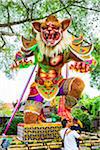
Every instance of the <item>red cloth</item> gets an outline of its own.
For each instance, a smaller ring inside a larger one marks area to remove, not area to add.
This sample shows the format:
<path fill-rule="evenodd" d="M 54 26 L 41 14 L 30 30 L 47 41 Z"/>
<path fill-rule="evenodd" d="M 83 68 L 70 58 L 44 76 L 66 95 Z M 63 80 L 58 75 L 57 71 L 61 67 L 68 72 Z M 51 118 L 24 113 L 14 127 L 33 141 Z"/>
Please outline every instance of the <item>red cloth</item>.
<path fill-rule="evenodd" d="M 71 111 L 71 109 L 66 108 L 65 105 L 65 97 L 63 95 L 60 99 L 58 110 L 58 114 L 63 120 L 65 118 L 67 120 L 72 120 Z"/>

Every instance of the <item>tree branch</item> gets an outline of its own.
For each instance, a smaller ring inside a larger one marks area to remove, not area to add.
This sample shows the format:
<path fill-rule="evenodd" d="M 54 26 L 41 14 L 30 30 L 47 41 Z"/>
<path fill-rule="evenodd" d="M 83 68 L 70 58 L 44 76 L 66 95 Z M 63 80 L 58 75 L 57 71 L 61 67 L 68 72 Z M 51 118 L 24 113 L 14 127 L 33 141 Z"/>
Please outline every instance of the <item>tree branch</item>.
<path fill-rule="evenodd" d="M 4 47 L 6 43 L 2 35 L 0 36 L 3 42 L 2 46 L 0 46 L 0 49 Z"/>
<path fill-rule="evenodd" d="M 85 9 L 94 11 L 99 12 L 100 12 L 100 10 L 94 9 L 95 8 L 90 8 L 78 5 L 74 4 L 70 5 L 73 6 L 79 7 Z"/>
<path fill-rule="evenodd" d="M 32 4 L 31 13 L 31 17 L 30 17 L 32 21 L 33 16 L 32 18 L 33 13 L 33 9 L 34 5 L 43 0 L 38 0 Z"/>
<path fill-rule="evenodd" d="M 10 29 L 12 32 L 13 34 L 14 32 L 9 23 L 10 21 L 10 15 L 8 6 L 6 6 L 8 18 L 7 17 L 8 23 L 8 25 Z"/>
<path fill-rule="evenodd" d="M 27 16 L 26 18 L 29 18 L 29 10 L 30 10 L 25 4 L 23 1 L 24 0 L 21 0 L 21 2 L 26 10 Z"/>
<path fill-rule="evenodd" d="M 20 34 L 16 33 L 11 33 L 3 31 L 0 31 L 0 36 L 20 36 Z"/>
<path fill-rule="evenodd" d="M 82 1 L 76 1 L 73 3 L 78 3 L 85 2 L 85 0 L 80 0 Z"/>
<path fill-rule="evenodd" d="M 74 6 L 82 8 L 91 10 L 95 11 L 100 12 L 100 11 L 97 10 L 93 8 L 87 8 L 83 6 L 81 6 L 74 4 L 70 4 L 66 6 L 65 6 L 58 10 L 53 12 L 53 13 L 50 14 L 43 17 L 35 18 L 33 20 L 31 16 L 31 18 L 27 18 L 22 20 L 13 22 L 9 22 L 9 24 L 7 23 L 0 24 L 0 27 L 7 27 L 15 25 L 17 25 L 27 22 L 31 22 L 31 21 L 43 19 L 49 16 L 50 15 L 56 14 L 57 13 L 63 10 L 64 9 L 68 8 L 70 6 Z"/>
<path fill-rule="evenodd" d="M 24 0 L 21 0 L 21 2 L 26 9 L 27 10 L 28 9 L 23 1 Z"/>
<path fill-rule="evenodd" d="M 39 2 L 43 0 L 38 0 L 32 4 L 33 6 Z"/>
<path fill-rule="evenodd" d="M 31 21 L 30 20 L 29 18 L 25 19 L 19 21 L 11 22 L 10 23 L 9 22 L 10 26 L 17 25 L 27 22 Z M 8 23 L 6 23 L 2 24 L 0 24 L 0 27 L 9 27 Z"/>
<path fill-rule="evenodd" d="M 67 9 L 67 8 L 64 8 L 70 17 L 71 17 L 71 15 Z M 65 5 L 63 1 L 64 0 L 60 0 L 60 3 L 65 7 Z"/>
<path fill-rule="evenodd" d="M 69 33 L 77 38 L 78 36 L 77 35 L 72 33 L 71 31 L 67 30 Z M 84 40 L 83 39 L 84 42 L 90 44 L 88 41 Z"/>
<path fill-rule="evenodd" d="M 49 16 L 50 15 L 56 14 L 57 13 L 70 6 L 71 5 L 67 5 L 69 6 L 63 7 L 60 9 L 51 13 L 52 14 L 46 15 L 46 16 L 33 19 L 27 18 L 20 21 L 10 22 L 10 24 L 9 22 L 10 26 L 21 24 L 26 22 L 30 22 L 36 20 L 40 20 L 45 18 Z M 8 24 L 9 23 L 3 23 L 5 24 L 0 24 L 0 27 L 9 27 Z"/>

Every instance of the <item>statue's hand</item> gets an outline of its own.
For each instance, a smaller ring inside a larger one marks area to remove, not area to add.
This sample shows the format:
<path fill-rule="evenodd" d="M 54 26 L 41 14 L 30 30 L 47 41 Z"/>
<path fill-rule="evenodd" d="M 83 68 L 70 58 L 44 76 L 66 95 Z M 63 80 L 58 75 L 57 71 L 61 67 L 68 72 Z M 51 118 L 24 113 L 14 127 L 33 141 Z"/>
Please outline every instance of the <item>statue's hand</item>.
<path fill-rule="evenodd" d="M 29 60 L 26 58 L 24 56 L 20 51 L 18 51 L 15 56 L 15 58 L 14 62 L 11 66 L 11 69 L 26 68 L 33 64 L 32 60 Z"/>
<path fill-rule="evenodd" d="M 94 70 L 94 69 L 96 65 L 96 61 L 93 59 L 89 60 L 87 60 L 83 62 L 76 62 L 73 64 L 71 64 L 70 69 L 72 70 L 76 70 L 74 71 L 79 72 L 83 73 L 88 72 Z"/>

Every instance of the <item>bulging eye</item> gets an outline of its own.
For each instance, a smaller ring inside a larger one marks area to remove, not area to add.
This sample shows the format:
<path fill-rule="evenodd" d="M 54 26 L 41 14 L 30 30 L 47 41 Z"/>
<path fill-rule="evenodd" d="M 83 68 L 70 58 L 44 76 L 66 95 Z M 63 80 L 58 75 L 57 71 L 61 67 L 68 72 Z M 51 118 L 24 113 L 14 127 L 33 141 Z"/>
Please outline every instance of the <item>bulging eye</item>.
<path fill-rule="evenodd" d="M 57 30 L 59 30 L 59 27 L 56 27 Z"/>
<path fill-rule="evenodd" d="M 42 28 L 41 26 L 42 30 L 46 30 L 47 28 L 47 26 L 42 26 Z"/>
<path fill-rule="evenodd" d="M 42 27 L 42 30 L 45 30 L 45 27 Z"/>
<path fill-rule="evenodd" d="M 60 27 L 56 26 L 55 25 L 55 29 L 58 30 L 59 30 Z"/>

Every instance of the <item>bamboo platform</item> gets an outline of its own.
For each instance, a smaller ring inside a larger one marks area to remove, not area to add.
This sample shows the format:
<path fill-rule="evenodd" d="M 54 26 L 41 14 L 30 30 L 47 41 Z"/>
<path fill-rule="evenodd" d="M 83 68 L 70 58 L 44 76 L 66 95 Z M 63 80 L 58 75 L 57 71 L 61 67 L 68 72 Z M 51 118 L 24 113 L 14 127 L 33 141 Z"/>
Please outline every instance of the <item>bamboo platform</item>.
<path fill-rule="evenodd" d="M 58 141 L 53 141 L 52 139 L 46 140 L 35 141 L 34 139 L 34 141 L 30 141 L 27 143 L 26 143 L 27 141 L 22 141 L 18 140 L 17 136 L 9 136 L 13 138 L 13 139 L 10 146 L 9 146 L 8 150 L 60 150 L 62 143 Z M 100 135 L 95 133 L 92 133 L 92 134 L 88 132 L 83 132 L 82 135 L 84 138 L 85 139 L 81 142 L 80 146 L 81 145 L 82 150 L 100 150 Z"/>
<path fill-rule="evenodd" d="M 21 123 L 17 125 L 17 136 L 19 140 L 30 142 L 31 141 L 42 141 L 40 140 L 44 141 L 45 139 L 49 141 L 50 139 L 51 141 L 54 140 L 61 141 L 61 136 L 60 138 L 59 131 L 60 131 L 62 126 L 61 127 L 61 123 L 57 122 L 58 123 L 47 123 L 33 124 L 29 124 Z"/>

